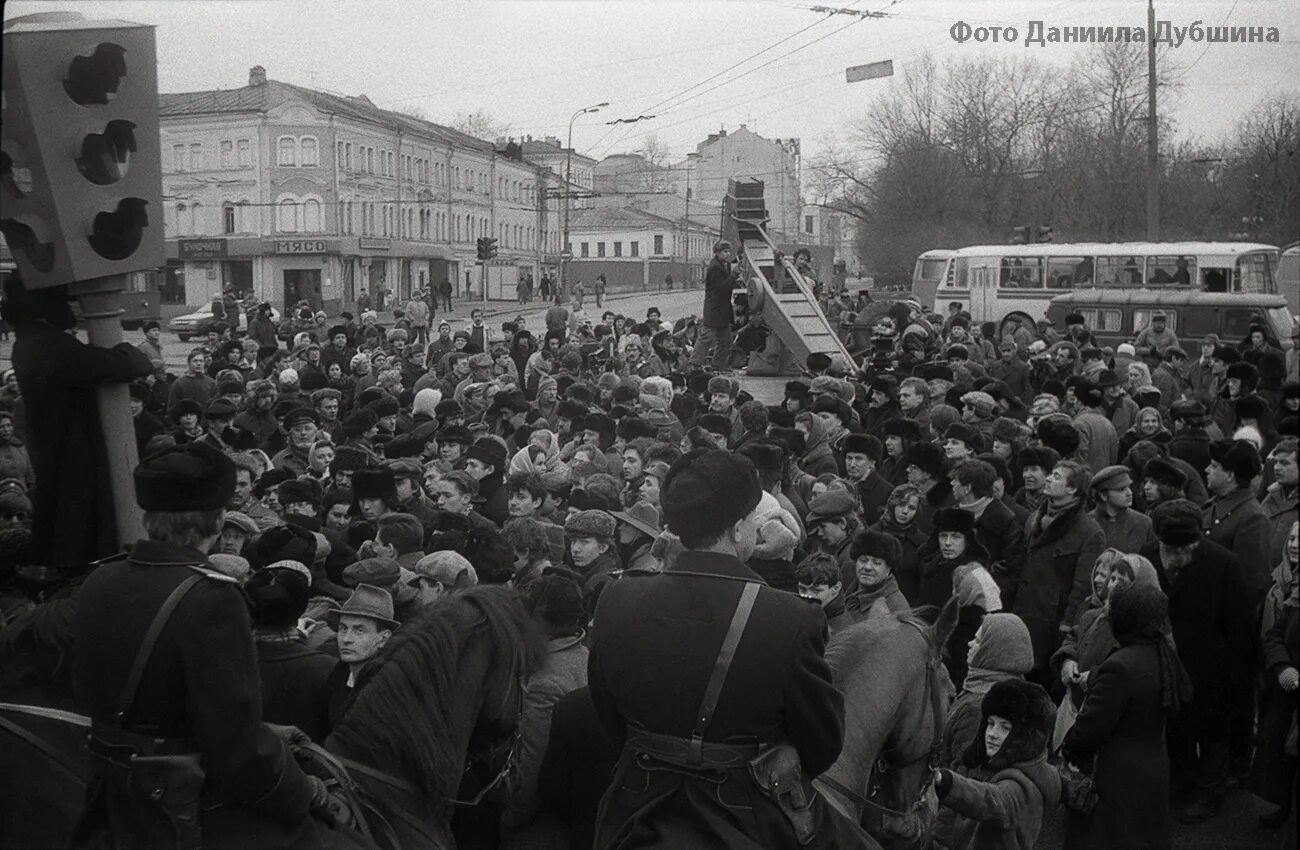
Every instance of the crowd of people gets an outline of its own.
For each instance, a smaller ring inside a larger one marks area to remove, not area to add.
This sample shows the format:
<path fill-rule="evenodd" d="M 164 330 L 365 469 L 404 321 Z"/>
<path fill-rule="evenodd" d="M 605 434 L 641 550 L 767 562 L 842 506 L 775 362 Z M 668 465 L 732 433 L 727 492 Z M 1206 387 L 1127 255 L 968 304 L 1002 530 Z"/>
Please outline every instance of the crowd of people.
<path fill-rule="evenodd" d="M 297 727 L 320 742 L 347 712 L 365 669 L 410 619 L 445 595 L 481 583 L 514 585 L 547 634 L 548 655 L 529 681 L 515 790 L 500 815 L 501 846 L 531 846 L 546 834 L 560 846 L 638 846 L 596 812 L 622 745 L 617 736 L 557 741 L 593 711 L 650 750 L 664 743 L 628 719 L 625 699 L 655 702 L 672 665 L 646 662 L 644 686 L 628 686 L 631 639 L 601 617 L 656 618 L 623 588 L 661 572 L 722 570 L 800 603 L 788 611 L 766 594 L 753 615 L 814 625 L 788 637 L 833 705 L 820 654 L 827 636 L 957 598 L 958 623 L 942 650 L 953 697 L 933 786 L 943 806 L 937 838 L 950 848 L 1032 847 L 1051 806 L 1069 805 L 1066 848 L 1169 847 L 1174 818 L 1193 825 L 1218 817 L 1230 789 L 1244 786 L 1266 803 L 1261 822 L 1276 828 L 1293 816 L 1300 609 L 1297 434 L 1300 393 L 1294 362 L 1259 326 L 1240 344 L 1207 336 L 1190 355 L 1164 328 L 1113 350 L 1095 345 L 1081 315 L 1063 327 L 975 328 L 960 308 L 941 318 L 899 303 L 864 329 L 857 363 L 814 353 L 775 406 L 753 399 L 736 377 L 692 355 L 696 324 L 605 313 L 596 325 L 556 306 L 535 335 L 521 317 L 490 332 L 480 310 L 464 331 L 400 309 L 386 328 L 373 312 L 275 346 L 220 330 L 189 353 L 184 374 L 171 375 L 145 342 L 94 374 L 129 383 L 145 510 L 216 512 L 199 534 L 156 522 L 126 563 L 181 556 L 175 546 L 201 544 L 206 568 L 242 587 L 263 721 Z M 46 598 L 21 567 L 59 560 L 66 573 L 113 554 L 85 535 L 74 552 L 52 530 L 61 461 L 42 438 L 43 387 L 17 354 L 0 394 L 0 622 L 14 624 Z M 805 771 L 816 774 L 839 752 L 840 731 L 797 730 Z M 734 600 L 707 645 L 689 647 L 708 677 Z M 238 640 L 218 606 L 212 640 Z M 17 317 L 19 347 L 46 318 Z M 725 571 L 699 553 L 728 540 Z M 181 486 L 197 464 L 208 487 Z M 669 593 L 663 606 L 693 604 Z"/>

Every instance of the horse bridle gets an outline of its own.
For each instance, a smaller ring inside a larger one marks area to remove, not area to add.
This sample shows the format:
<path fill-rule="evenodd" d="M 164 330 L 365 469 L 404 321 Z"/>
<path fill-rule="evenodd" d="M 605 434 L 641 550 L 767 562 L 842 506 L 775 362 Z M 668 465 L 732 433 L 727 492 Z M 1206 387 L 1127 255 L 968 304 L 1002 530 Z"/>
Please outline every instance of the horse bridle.
<path fill-rule="evenodd" d="M 901 764 L 895 765 L 889 760 L 889 749 L 882 750 L 872 771 L 873 781 L 865 796 L 827 775 L 818 776 L 816 780 L 845 797 L 858 806 L 871 809 L 881 814 L 896 818 L 905 819 L 925 806 L 928 791 L 934 780 L 934 770 L 938 766 L 945 715 L 942 705 L 942 689 L 937 680 L 942 664 L 939 651 L 933 651 L 933 641 L 921 625 L 907 620 L 907 623 L 918 630 L 932 651 L 928 654 L 926 681 L 926 689 L 932 713 L 933 735 L 930 746 L 924 754 Z M 875 780 L 889 773 L 902 771 L 922 760 L 926 760 L 928 769 L 924 780 L 918 790 L 916 799 L 905 809 L 896 809 L 872 799 L 882 791 L 882 784 Z"/>

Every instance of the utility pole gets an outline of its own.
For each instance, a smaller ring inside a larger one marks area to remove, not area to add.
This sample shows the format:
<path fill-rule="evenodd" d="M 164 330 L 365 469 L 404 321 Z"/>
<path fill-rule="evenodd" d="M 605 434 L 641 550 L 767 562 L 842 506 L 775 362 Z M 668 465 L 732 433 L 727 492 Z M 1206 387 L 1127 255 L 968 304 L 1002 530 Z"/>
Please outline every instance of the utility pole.
<path fill-rule="evenodd" d="M 581 109 L 574 113 L 569 122 L 566 149 L 564 209 L 563 207 L 563 230 L 560 257 L 559 279 L 557 283 L 558 293 L 556 303 L 561 303 L 566 283 L 566 253 L 571 257 L 572 253 L 569 248 L 569 223 L 572 189 L 572 178 L 571 165 L 573 149 L 572 134 L 574 123 L 579 116 L 598 111 L 602 108 L 610 106 L 608 102 L 603 102 L 598 104 Z"/>
<path fill-rule="evenodd" d="M 690 263 L 690 245 L 691 231 L 689 215 L 689 210 L 692 191 L 689 185 L 689 170 L 687 173 L 687 184 L 685 196 L 685 212 L 684 219 L 685 231 L 684 262 L 686 273 L 686 278 L 684 288 L 693 284 L 693 278 Z"/>
<path fill-rule="evenodd" d="M 1159 241 L 1160 236 L 1159 213 L 1159 176 L 1156 75 L 1156 49 L 1155 45 L 1156 23 L 1154 0 L 1148 0 L 1148 118 L 1146 184 L 1147 241 Z"/>

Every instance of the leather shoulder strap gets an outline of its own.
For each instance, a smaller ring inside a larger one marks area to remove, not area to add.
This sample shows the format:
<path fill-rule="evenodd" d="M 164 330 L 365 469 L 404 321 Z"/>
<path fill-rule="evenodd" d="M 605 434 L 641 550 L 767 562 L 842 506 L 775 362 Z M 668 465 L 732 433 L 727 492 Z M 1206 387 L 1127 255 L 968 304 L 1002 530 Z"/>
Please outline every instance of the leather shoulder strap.
<path fill-rule="evenodd" d="M 709 725 L 716 710 L 721 691 L 759 591 L 760 584 L 748 581 L 743 588 L 706 689 L 692 734 L 687 760 L 690 765 L 699 766 L 703 764 L 703 736 Z"/>
<path fill-rule="evenodd" d="M 115 725 L 122 726 L 133 705 L 143 674 L 158 639 L 174 610 L 186 594 L 205 577 L 201 575 L 192 575 L 180 583 L 167 598 L 156 614 L 137 652 L 123 690 L 114 719 Z"/>

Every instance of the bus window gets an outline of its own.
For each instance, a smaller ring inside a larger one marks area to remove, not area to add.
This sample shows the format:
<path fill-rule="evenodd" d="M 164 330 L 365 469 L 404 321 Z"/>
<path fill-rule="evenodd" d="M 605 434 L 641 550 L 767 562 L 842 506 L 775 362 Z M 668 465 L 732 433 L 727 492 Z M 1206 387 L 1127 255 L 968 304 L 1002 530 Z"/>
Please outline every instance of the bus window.
<path fill-rule="evenodd" d="M 1228 342 L 1237 341 L 1245 338 L 1248 334 L 1250 325 L 1257 322 L 1267 325 L 1259 309 L 1255 308 L 1224 308 L 1222 312 L 1222 324 L 1219 334 Z"/>
<path fill-rule="evenodd" d="M 1142 261 L 1135 257 L 1096 257 L 1096 285 L 1106 287 L 1115 287 L 1124 288 L 1142 285 L 1143 277 L 1143 268 Z"/>
<path fill-rule="evenodd" d="M 1087 326 L 1095 332 L 1111 332 L 1122 331 L 1122 311 L 1118 309 L 1082 309 L 1078 311 L 1084 318 Z"/>
<path fill-rule="evenodd" d="M 1032 257 L 1026 258 L 1013 257 L 1002 259 L 999 285 L 1006 288 L 1029 289 L 1043 289 L 1043 275 L 1042 258 Z"/>
<path fill-rule="evenodd" d="M 1151 315 L 1155 312 L 1163 313 L 1167 318 L 1166 327 L 1171 331 L 1176 332 L 1178 325 L 1178 315 L 1176 311 L 1168 309 L 1158 308 L 1154 309 L 1134 309 L 1133 314 L 1133 333 L 1136 334 L 1149 327 Z"/>
<path fill-rule="evenodd" d="M 1250 253 L 1238 258 L 1236 266 L 1237 271 L 1235 291 L 1247 293 L 1266 293 L 1271 294 L 1277 292 L 1274 285 L 1269 254 L 1261 253 Z"/>
<path fill-rule="evenodd" d="M 1201 290 L 1208 292 L 1228 292 L 1228 282 L 1232 275 L 1232 268 L 1208 268 L 1202 267 Z"/>
<path fill-rule="evenodd" d="M 944 274 L 948 261 L 946 258 L 935 258 L 931 259 L 923 258 L 918 261 L 917 276 L 919 280 L 938 282 L 943 280 Z M 835 261 L 841 263 L 844 261 Z"/>
<path fill-rule="evenodd" d="M 1189 306 L 1182 329 L 1190 340 L 1198 340 L 1211 333 L 1219 334 L 1219 309 L 1212 307 Z"/>
<path fill-rule="evenodd" d="M 1196 277 L 1196 268 L 1195 259 L 1182 256 L 1156 256 L 1147 258 L 1147 283 L 1157 285 L 1189 286 Z"/>
<path fill-rule="evenodd" d="M 1082 257 L 1050 257 L 1047 262 L 1047 289 L 1067 289 L 1092 286 L 1094 277 L 1094 264 L 1092 258 Z"/>
<path fill-rule="evenodd" d="M 970 260 L 965 258 L 959 258 L 954 261 L 954 271 L 950 278 L 946 283 L 950 286 L 958 289 L 969 289 L 969 282 Z"/>

